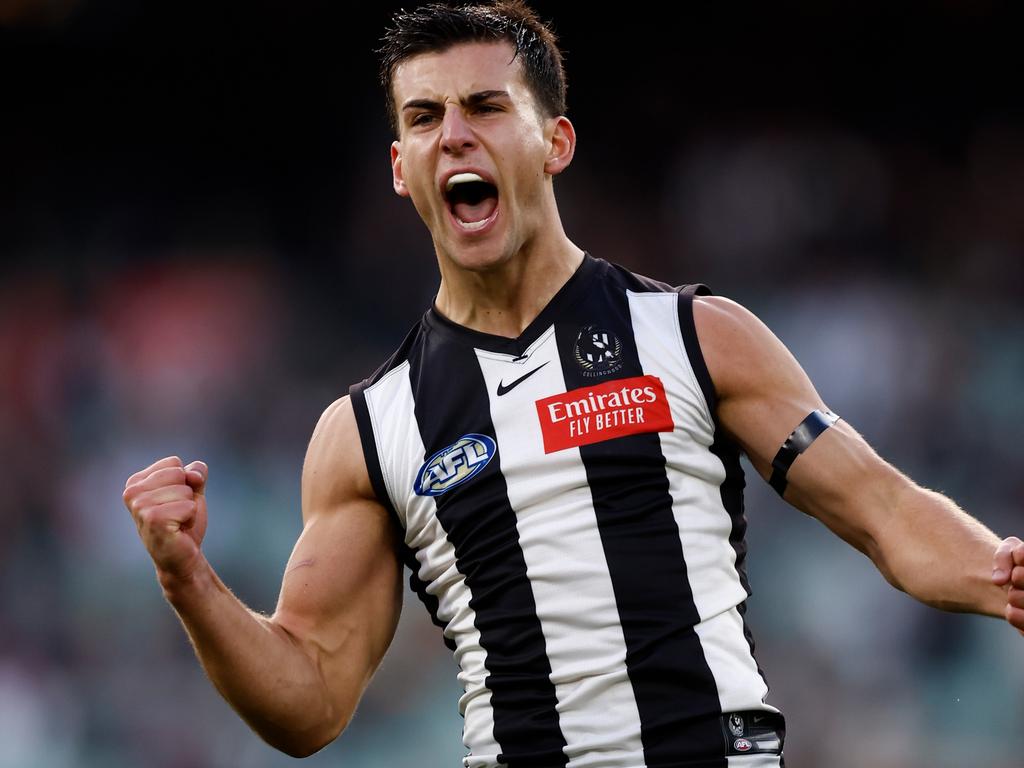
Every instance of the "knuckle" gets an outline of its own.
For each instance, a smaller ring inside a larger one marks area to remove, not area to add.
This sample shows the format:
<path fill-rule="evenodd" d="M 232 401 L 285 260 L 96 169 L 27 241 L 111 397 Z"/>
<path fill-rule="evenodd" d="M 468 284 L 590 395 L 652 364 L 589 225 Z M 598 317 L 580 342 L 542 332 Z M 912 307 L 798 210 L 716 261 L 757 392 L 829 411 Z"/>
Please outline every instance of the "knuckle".
<path fill-rule="evenodd" d="M 155 489 L 182 484 L 184 480 L 185 474 L 184 470 L 179 467 L 166 467 L 154 473 L 150 478 L 152 484 Z"/>

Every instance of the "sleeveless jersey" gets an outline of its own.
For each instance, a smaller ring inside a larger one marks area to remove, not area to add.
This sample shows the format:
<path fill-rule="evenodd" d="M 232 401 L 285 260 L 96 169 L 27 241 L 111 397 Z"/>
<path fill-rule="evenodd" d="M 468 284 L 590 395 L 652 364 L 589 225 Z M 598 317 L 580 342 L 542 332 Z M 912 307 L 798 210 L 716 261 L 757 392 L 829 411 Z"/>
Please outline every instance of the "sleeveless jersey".
<path fill-rule="evenodd" d="M 674 289 L 587 254 L 579 268 L 517 340 L 472 331 L 429 309 L 384 367 L 350 390 L 365 458 L 376 494 L 404 529 L 404 557 L 412 583 L 459 662 L 467 768 L 562 766 L 585 768 L 715 768 L 780 765 L 779 756 L 728 757 L 722 714 L 739 710 L 778 711 L 765 703 L 767 691 L 745 623 L 743 476 L 738 450 L 715 424 L 715 391 L 700 350 L 691 311 L 693 294 L 709 293 L 703 285 Z"/>

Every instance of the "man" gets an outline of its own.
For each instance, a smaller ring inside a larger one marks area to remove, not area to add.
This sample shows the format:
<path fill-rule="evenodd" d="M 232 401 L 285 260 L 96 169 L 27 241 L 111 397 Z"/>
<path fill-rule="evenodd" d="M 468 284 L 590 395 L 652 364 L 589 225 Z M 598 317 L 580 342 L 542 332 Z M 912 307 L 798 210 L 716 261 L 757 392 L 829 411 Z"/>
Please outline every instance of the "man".
<path fill-rule="evenodd" d="M 784 720 L 770 704 L 742 616 L 746 597 L 739 449 L 785 498 L 866 554 L 894 586 L 935 607 L 1000 616 L 1024 631 L 1024 542 L 998 538 L 944 497 L 919 487 L 878 457 L 853 429 L 830 413 L 795 360 L 763 324 L 741 307 L 696 285 L 677 291 L 584 253 L 565 236 L 554 200 L 553 179 L 571 164 L 577 136 L 565 113 L 563 64 L 551 32 L 520 2 L 456 9 L 436 5 L 397 15 L 382 48 L 384 81 L 397 137 L 391 148 L 394 189 L 412 201 L 433 239 L 442 280 L 434 304 L 383 368 L 325 411 L 311 439 L 302 478 L 304 528 L 287 567 L 276 612 L 269 618 L 251 612 L 221 583 L 200 549 L 206 526 L 206 464 L 166 458 L 129 478 L 124 495 L 169 601 L 181 617 L 207 674 L 232 706 L 267 742 L 297 757 L 317 751 L 343 731 L 394 633 L 401 600 L 400 561 L 410 564 L 413 583 L 461 664 L 467 766 L 780 766 Z"/>

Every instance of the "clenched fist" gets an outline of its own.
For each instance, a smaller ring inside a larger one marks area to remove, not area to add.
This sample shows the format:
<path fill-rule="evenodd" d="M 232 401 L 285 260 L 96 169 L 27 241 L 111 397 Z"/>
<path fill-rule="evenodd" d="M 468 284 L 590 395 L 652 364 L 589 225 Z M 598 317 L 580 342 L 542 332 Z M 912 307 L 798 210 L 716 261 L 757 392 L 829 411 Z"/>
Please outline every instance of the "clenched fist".
<path fill-rule="evenodd" d="M 123 495 L 124 502 L 136 523 L 141 538 L 153 560 L 160 578 L 187 579 L 203 559 L 200 547 L 205 533 L 207 520 L 204 492 L 208 469 L 205 463 L 196 460 L 184 467 L 179 457 L 166 457 L 128 478 Z"/>
<path fill-rule="evenodd" d="M 1007 605 L 1005 611 L 1005 618 L 1024 635 L 1024 543 L 1019 538 L 1011 536 L 1003 540 L 996 552 L 993 567 L 993 583 L 1007 588 Z"/>

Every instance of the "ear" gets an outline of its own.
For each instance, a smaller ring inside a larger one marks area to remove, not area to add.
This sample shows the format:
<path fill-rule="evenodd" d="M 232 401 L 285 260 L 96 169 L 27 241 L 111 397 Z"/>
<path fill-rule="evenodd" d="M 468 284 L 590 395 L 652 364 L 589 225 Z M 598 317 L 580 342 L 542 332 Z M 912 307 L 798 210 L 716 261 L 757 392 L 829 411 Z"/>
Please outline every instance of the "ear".
<path fill-rule="evenodd" d="M 408 198 L 410 194 L 404 180 L 402 166 L 401 146 L 399 141 L 394 141 L 391 146 L 390 151 L 391 161 L 393 176 L 393 187 L 397 195 Z"/>
<path fill-rule="evenodd" d="M 548 130 L 548 145 L 549 149 L 544 168 L 545 172 L 553 176 L 559 174 L 568 167 L 573 158 L 576 144 L 576 137 L 574 128 L 570 120 L 564 116 L 559 116 L 549 121 Z"/>

